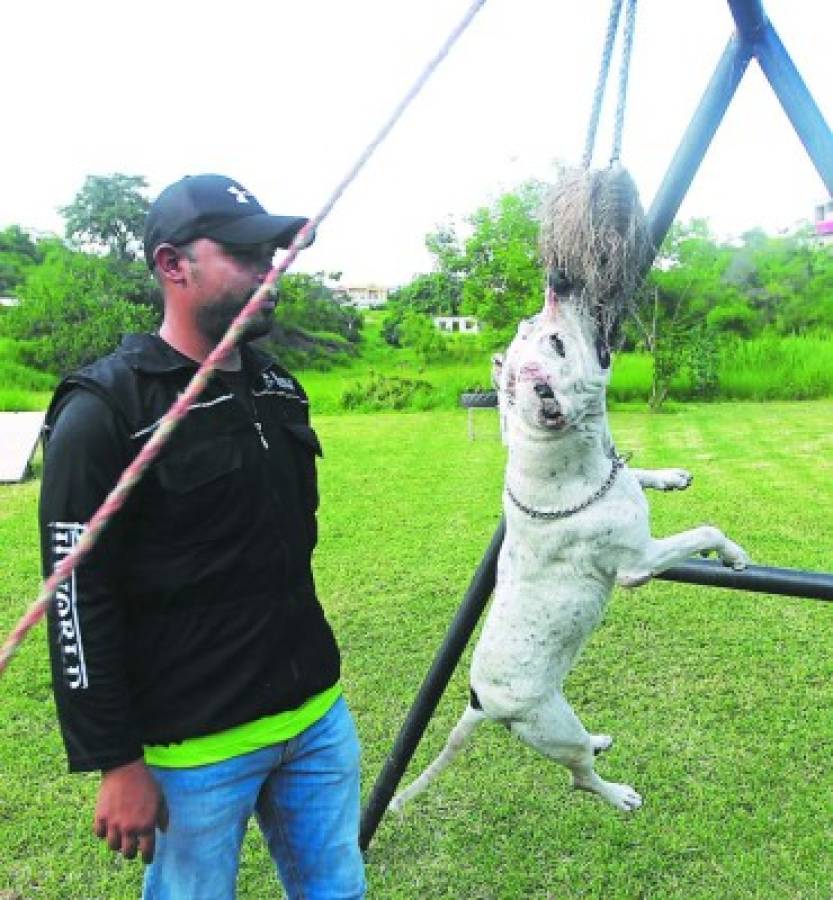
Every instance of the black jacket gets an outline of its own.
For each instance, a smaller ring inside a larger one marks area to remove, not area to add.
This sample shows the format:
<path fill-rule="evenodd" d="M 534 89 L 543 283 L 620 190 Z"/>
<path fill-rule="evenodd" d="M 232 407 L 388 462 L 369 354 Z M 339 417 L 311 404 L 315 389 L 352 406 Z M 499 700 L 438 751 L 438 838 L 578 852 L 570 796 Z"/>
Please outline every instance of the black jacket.
<path fill-rule="evenodd" d="M 250 389 L 240 398 L 217 373 L 84 562 L 60 589 L 48 617 L 55 697 L 71 770 L 107 769 L 141 757 L 143 744 L 161 744 L 212 733 L 299 705 L 339 679 L 339 651 L 316 596 L 310 558 L 317 539 L 315 455 L 322 451 L 309 422 L 307 400 L 298 382 L 266 356 L 245 346 L 241 354 Z M 47 437 L 40 514 L 44 574 L 74 546 L 86 523 L 195 372 L 197 366 L 154 335 L 132 335 L 113 354 L 66 378 L 58 387 L 47 415 Z"/>

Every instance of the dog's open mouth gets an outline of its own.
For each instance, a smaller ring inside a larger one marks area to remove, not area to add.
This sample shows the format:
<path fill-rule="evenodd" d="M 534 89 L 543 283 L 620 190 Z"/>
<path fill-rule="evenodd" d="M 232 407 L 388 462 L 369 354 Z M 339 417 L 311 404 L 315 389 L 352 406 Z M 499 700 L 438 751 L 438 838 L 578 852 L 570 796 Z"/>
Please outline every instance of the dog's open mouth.
<path fill-rule="evenodd" d="M 566 424 L 566 420 L 556 399 L 553 391 L 549 384 L 541 382 L 534 385 L 534 391 L 541 401 L 541 419 L 544 426 L 551 428 L 558 428 L 562 427 Z"/>

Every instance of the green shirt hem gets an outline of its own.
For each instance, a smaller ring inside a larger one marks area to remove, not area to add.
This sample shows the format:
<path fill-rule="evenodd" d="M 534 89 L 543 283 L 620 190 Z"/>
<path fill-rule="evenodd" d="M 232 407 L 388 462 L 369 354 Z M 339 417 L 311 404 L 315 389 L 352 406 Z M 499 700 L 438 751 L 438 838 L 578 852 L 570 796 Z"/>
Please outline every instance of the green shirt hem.
<path fill-rule="evenodd" d="M 340 682 L 312 697 L 298 708 L 268 716 L 213 734 L 186 739 L 181 742 L 164 745 L 145 745 L 144 750 L 144 761 L 149 765 L 167 768 L 182 768 L 206 765 L 234 758 L 295 737 L 323 717 L 331 708 L 342 694 Z"/>

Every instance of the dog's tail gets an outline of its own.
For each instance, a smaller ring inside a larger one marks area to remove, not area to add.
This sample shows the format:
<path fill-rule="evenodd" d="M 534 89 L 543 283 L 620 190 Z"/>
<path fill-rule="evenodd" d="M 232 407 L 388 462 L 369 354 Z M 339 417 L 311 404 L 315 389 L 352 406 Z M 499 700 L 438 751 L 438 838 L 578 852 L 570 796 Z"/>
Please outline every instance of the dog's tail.
<path fill-rule="evenodd" d="M 418 777 L 415 781 L 391 800 L 388 808 L 393 812 L 400 812 L 404 804 L 427 788 L 430 783 L 452 762 L 466 743 L 475 729 L 486 717 L 482 711 L 469 705 L 451 732 L 444 748 L 438 756 Z"/>

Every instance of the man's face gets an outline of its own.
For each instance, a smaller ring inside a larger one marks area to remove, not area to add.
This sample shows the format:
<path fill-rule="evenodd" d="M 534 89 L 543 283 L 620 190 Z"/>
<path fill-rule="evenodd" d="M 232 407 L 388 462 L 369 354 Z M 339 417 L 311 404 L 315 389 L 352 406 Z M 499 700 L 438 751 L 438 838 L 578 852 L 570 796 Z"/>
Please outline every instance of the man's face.
<path fill-rule="evenodd" d="M 230 325 L 262 283 L 271 266 L 275 248 L 272 243 L 242 246 L 223 245 L 204 237 L 190 244 L 193 258 L 191 266 L 192 285 L 195 292 L 193 307 L 195 323 L 200 332 L 215 345 L 222 338 Z M 247 341 L 269 333 L 273 321 L 274 301 L 265 301 L 261 309 L 249 321 L 245 336 Z"/>

